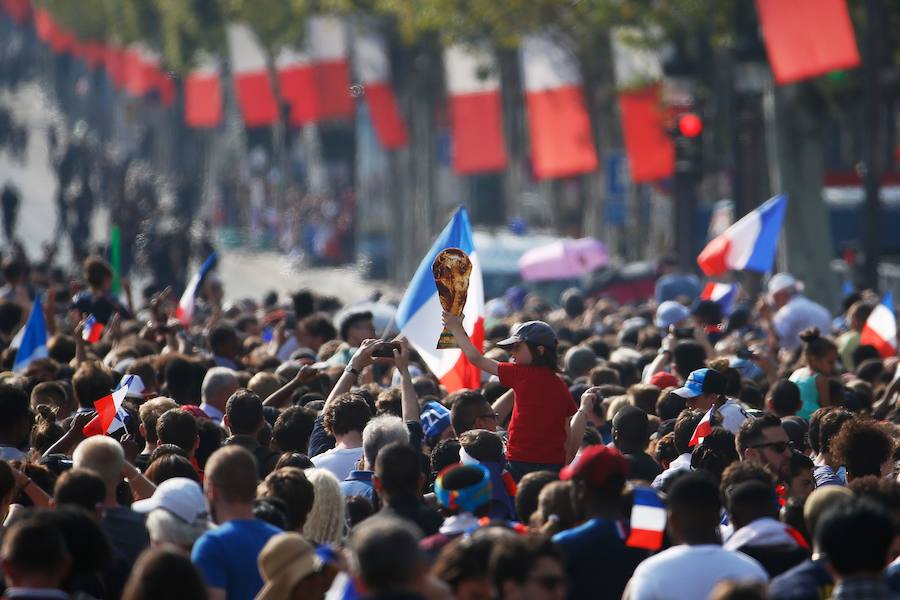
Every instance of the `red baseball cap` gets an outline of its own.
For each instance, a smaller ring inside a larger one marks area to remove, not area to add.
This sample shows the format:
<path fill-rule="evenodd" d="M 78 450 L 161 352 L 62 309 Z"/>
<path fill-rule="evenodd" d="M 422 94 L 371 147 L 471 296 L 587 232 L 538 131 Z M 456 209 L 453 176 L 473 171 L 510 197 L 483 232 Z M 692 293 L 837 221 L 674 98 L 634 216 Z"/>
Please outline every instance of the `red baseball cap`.
<path fill-rule="evenodd" d="M 611 476 L 620 475 L 624 481 L 629 475 L 631 470 L 630 463 L 619 450 L 602 445 L 591 445 L 584 449 L 578 458 L 560 471 L 560 480 L 567 480 L 578 478 L 593 486 L 599 487 L 607 484 Z"/>
<path fill-rule="evenodd" d="M 670 387 L 679 387 L 680 383 L 677 377 L 665 371 L 661 371 L 652 376 L 649 383 L 663 389 Z"/>

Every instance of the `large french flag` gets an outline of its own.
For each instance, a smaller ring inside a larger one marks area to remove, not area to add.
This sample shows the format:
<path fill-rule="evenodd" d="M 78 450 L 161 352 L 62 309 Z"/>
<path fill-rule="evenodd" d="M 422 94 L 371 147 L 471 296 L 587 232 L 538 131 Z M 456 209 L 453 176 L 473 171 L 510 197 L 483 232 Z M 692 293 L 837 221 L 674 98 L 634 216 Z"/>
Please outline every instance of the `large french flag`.
<path fill-rule="evenodd" d="M 19 373 L 25 370 L 32 361 L 48 357 L 47 340 L 48 336 L 40 295 L 37 295 L 26 323 L 9 346 L 17 350 L 12 372 Z"/>
<path fill-rule="evenodd" d="M 846 0 L 755 0 L 760 22 L 760 28 L 776 83 L 783 85 L 821 75 L 835 70 L 854 68 L 860 65 L 860 56 Z"/>
<path fill-rule="evenodd" d="M 635 488 L 633 492 L 634 498 L 630 521 L 630 533 L 626 543 L 629 547 L 641 548 L 653 551 L 658 550 L 662 547 L 664 534 L 666 526 L 666 512 L 662 498 L 651 488 Z"/>
<path fill-rule="evenodd" d="M 446 248 L 459 248 L 468 255 L 472 265 L 463 324 L 475 347 L 481 349 L 484 341 L 484 320 L 485 316 L 482 272 L 474 245 L 471 227 L 466 209 L 461 206 L 435 242 L 418 267 L 397 309 L 396 322 L 402 334 L 406 336 L 431 370 L 450 392 L 465 388 L 477 388 L 481 381 L 481 371 L 470 363 L 459 349 L 435 350 L 442 329 L 441 318 L 442 310 L 432 272 L 432 264 L 437 254 Z"/>
<path fill-rule="evenodd" d="M 732 283 L 728 283 L 708 282 L 699 296 L 701 300 L 710 300 L 720 305 L 722 309 L 722 313 L 726 315 L 730 314 L 733 303 L 738 293 L 739 288 L 738 284 Z"/>
<path fill-rule="evenodd" d="M 319 112 L 319 103 L 313 67 L 310 56 L 307 52 L 286 46 L 280 50 L 276 60 L 277 77 L 281 96 L 291 106 L 290 121 L 292 125 L 302 126 L 308 123 L 317 121 Z"/>
<path fill-rule="evenodd" d="M 732 225 L 724 232 L 709 242 L 697 258 L 697 262 L 703 272 L 710 277 L 720 276 L 731 270 L 747 270 L 765 273 L 772 269 L 787 203 L 787 195 L 781 194 L 770 199 Z"/>
<path fill-rule="evenodd" d="M 468 174 L 498 171 L 506 168 L 507 156 L 504 140 L 499 70 L 495 56 L 487 45 L 454 45 L 447 48 L 444 53 L 445 72 L 452 130 L 453 158 L 453 169 L 460 174 Z"/>
<path fill-rule="evenodd" d="M 191 323 L 193 315 L 196 297 L 200 286 L 208 273 L 215 265 L 218 259 L 218 253 L 213 251 L 206 259 L 198 271 L 189 281 L 176 309 L 176 316 L 186 329 Z"/>
<path fill-rule="evenodd" d="M 894 357 L 897 352 L 897 326 L 894 311 L 892 292 L 888 292 L 879 304 L 875 307 L 865 323 L 860 336 L 860 344 L 873 346 L 878 350 L 882 357 Z"/>
<path fill-rule="evenodd" d="M 184 93 L 184 117 L 187 125 L 194 128 L 215 128 L 221 123 L 223 113 L 219 61 L 211 55 L 201 54 L 197 62 L 197 66 L 190 71 L 185 80 Z"/>
<path fill-rule="evenodd" d="M 353 49 L 354 65 L 358 79 L 364 86 L 364 99 L 369 109 L 369 116 L 378 139 L 383 149 L 392 150 L 408 145 L 408 135 L 406 125 L 399 109 L 397 99 L 391 86 L 391 73 L 389 57 L 384 39 L 378 32 L 365 28 L 360 28 L 355 32 Z"/>
<path fill-rule="evenodd" d="M 278 107 L 270 80 L 266 54 L 252 30 L 244 23 L 233 23 L 228 25 L 227 32 L 231 62 L 239 107 L 246 127 L 257 127 L 269 125 L 278 119 Z"/>
<path fill-rule="evenodd" d="M 592 172 L 597 169 L 598 161 L 594 144 L 577 61 L 571 50 L 549 35 L 529 35 L 523 40 L 520 52 L 523 72 L 527 114 L 531 145 L 532 165 L 535 176 L 539 179 L 566 177 Z"/>
<path fill-rule="evenodd" d="M 28 21 L 32 14 L 31 0 L 3 0 L 0 5 L 6 14 L 16 23 L 20 25 Z"/>
<path fill-rule="evenodd" d="M 309 52 L 312 60 L 318 102 L 316 120 L 348 120 L 354 117 L 354 99 L 350 92 L 349 44 L 346 24 L 341 18 L 330 16 L 317 16 L 309 19 L 307 27 L 307 36 Z"/>

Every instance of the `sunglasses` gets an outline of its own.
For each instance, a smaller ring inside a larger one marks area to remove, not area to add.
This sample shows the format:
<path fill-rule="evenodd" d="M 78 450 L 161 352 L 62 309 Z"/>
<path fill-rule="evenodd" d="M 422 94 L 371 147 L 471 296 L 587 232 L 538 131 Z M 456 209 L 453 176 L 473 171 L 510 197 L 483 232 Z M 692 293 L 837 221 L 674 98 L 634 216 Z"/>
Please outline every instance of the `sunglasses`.
<path fill-rule="evenodd" d="M 756 449 L 769 447 L 773 449 L 776 453 L 782 453 L 789 449 L 793 449 L 794 447 L 793 442 L 786 442 L 780 441 L 778 442 L 772 442 L 764 443 L 752 446 L 750 447 Z"/>
<path fill-rule="evenodd" d="M 548 575 L 541 575 L 530 577 L 529 580 L 534 582 L 543 588 L 548 591 L 552 591 L 562 587 L 567 587 L 567 578 L 561 575 L 546 574 Z"/>

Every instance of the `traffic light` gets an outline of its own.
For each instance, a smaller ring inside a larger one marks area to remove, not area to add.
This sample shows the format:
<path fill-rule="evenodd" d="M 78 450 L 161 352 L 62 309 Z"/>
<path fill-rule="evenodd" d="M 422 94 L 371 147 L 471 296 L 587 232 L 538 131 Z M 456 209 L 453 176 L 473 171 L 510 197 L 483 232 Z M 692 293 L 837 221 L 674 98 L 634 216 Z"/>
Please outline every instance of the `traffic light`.
<path fill-rule="evenodd" d="M 677 116 L 675 126 L 672 132 L 675 144 L 675 167 L 676 173 L 693 177 L 700 178 L 703 172 L 702 157 L 702 138 L 703 124 L 702 120 L 697 114 L 690 112 L 684 112 Z"/>

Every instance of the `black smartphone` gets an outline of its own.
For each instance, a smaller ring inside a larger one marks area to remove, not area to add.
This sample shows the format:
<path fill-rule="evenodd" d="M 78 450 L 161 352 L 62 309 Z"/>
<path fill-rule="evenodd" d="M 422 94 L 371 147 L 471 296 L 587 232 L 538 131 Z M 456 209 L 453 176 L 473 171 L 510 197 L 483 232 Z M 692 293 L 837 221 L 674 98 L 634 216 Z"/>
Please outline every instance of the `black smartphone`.
<path fill-rule="evenodd" d="M 694 335 L 694 331 L 693 328 L 687 327 L 681 328 L 675 328 L 674 334 L 677 339 L 693 339 Z"/>
<path fill-rule="evenodd" d="M 374 350 L 373 348 L 372 356 L 378 358 L 393 358 L 394 354 L 393 353 L 394 350 L 400 350 L 401 346 L 399 342 L 388 342 L 384 341 L 376 344 Z"/>

